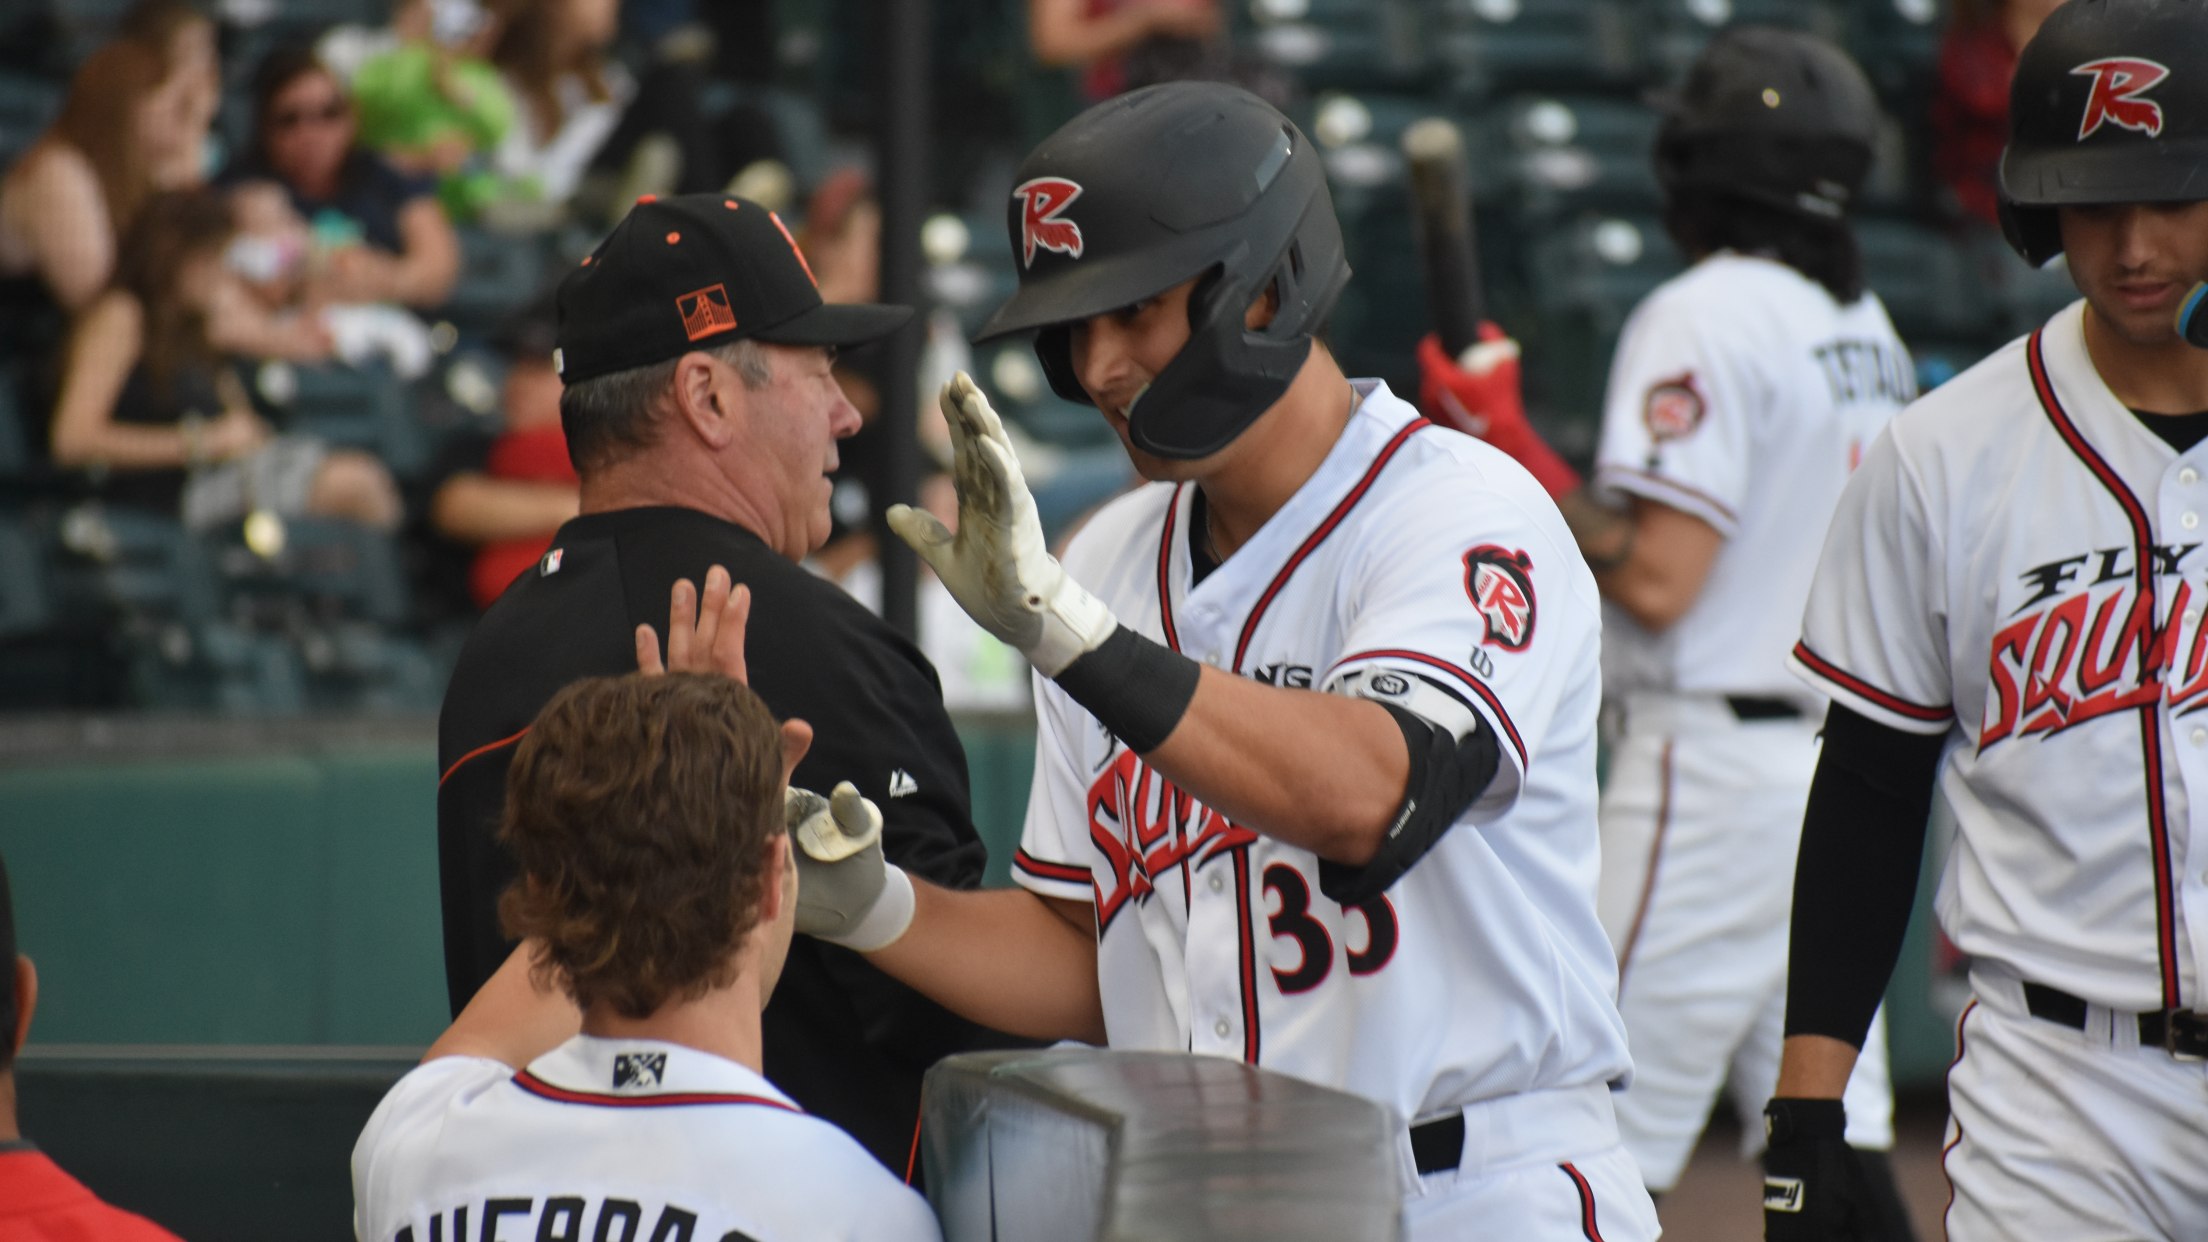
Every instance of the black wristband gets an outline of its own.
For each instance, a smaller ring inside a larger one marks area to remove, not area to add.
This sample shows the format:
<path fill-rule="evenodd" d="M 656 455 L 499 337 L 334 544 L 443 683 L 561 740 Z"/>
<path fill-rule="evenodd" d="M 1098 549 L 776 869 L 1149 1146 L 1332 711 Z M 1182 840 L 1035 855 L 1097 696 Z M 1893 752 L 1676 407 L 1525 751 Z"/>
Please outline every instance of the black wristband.
<path fill-rule="evenodd" d="M 1163 743 L 1179 723 L 1195 694 L 1202 665 L 1121 625 L 1102 644 L 1074 660 L 1053 679 L 1073 700 L 1091 713 L 1103 727 L 1137 753 L 1147 753 Z"/>
<path fill-rule="evenodd" d="M 1768 1101 L 1764 1110 L 1768 1141 L 1773 1145 L 1780 1145 L 1800 1140 L 1839 1139 L 1845 1136 L 1846 1122 L 1843 1100 L 1779 1097 Z"/>

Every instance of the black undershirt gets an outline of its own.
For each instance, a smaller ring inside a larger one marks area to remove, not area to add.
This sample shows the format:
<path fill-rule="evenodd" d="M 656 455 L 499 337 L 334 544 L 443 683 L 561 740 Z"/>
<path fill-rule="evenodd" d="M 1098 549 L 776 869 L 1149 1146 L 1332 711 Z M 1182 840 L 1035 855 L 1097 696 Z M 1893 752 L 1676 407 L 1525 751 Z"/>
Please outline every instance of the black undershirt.
<path fill-rule="evenodd" d="M 1191 567 L 1191 587 L 1201 582 L 1222 563 L 1214 556 L 1208 522 L 1208 508 L 1205 495 L 1199 486 L 1191 499 L 1187 536 Z"/>
<path fill-rule="evenodd" d="M 2208 410 L 2184 414 L 2169 414 L 2133 409 L 2132 413 L 2150 430 L 2163 439 L 2179 454 L 2183 454 L 2208 437 Z"/>

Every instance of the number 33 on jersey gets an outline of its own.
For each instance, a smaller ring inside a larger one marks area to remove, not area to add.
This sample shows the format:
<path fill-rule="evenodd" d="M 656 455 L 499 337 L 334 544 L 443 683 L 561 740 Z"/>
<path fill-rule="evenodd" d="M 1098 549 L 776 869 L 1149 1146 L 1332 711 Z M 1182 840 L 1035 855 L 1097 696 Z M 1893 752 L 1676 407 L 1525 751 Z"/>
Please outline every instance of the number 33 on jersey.
<path fill-rule="evenodd" d="M 1381 896 L 1347 907 L 1321 892 L 1319 859 L 1226 819 L 1165 780 L 1048 682 L 1038 682 L 1039 741 L 1035 783 L 1014 876 L 1039 894 L 1095 902 L 1106 1025 L 1113 1048 L 1186 1050 L 1231 1056 L 1379 1099 L 1409 1118 L 1532 1087 L 1612 1081 L 1626 1073 L 1625 1040 L 1610 1000 L 1615 959 L 1595 916 L 1594 726 L 1599 697 L 1597 590 L 1551 500 L 1521 468 L 1481 442 L 1428 424 L 1378 384 L 1360 383 L 1360 408 L 1320 469 L 1248 543 L 1196 581 L 1191 530 L 1202 523 L 1201 498 L 1192 485 L 1152 484 L 1112 503 L 1075 539 L 1064 564 L 1129 626 L 1219 669 L 1281 685 L 1388 701 L 1453 731 L 1492 730 L 1503 757 L 1493 784 L 1420 861 Z"/>

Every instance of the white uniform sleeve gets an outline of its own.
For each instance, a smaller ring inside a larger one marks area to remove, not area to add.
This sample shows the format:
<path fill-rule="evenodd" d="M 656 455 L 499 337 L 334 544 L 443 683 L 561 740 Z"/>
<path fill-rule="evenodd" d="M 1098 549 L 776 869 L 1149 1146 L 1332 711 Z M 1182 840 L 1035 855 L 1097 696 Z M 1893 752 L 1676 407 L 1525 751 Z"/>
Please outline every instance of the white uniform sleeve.
<path fill-rule="evenodd" d="M 1398 518 L 1368 527 L 1389 539 L 1354 558 L 1362 572 L 1340 595 L 1353 614 L 1346 619 L 1344 653 L 1321 679 L 1323 689 L 1393 703 L 1464 738 L 1474 726 L 1497 735 L 1501 759 L 1495 778 L 1470 812 L 1477 822 L 1493 821 L 1513 805 L 1537 756 L 1530 745 L 1545 734 L 1568 684 L 1572 668 L 1597 659 L 1591 627 L 1561 624 L 1557 613 L 1593 609 L 1593 583 L 1575 549 L 1560 548 L 1507 501 L 1451 499 L 1451 519 L 1433 522 L 1434 497 L 1411 495 L 1397 501 Z M 1584 650 L 1570 650 L 1574 634 L 1588 637 Z"/>
<path fill-rule="evenodd" d="M 1100 726 L 1053 683 L 1037 675 L 1033 682 L 1038 728 L 1034 771 L 1020 845 L 1013 858 L 1012 875 L 1016 882 L 1042 896 L 1079 901 L 1093 900 L 1094 890 L 1087 861 L 1092 850 L 1088 837 L 1087 791 L 1077 745 L 1084 729 L 1097 730 Z"/>
<path fill-rule="evenodd" d="M 1661 297 L 1643 306 L 1630 320 L 1620 340 L 1608 380 L 1602 433 L 1596 460 L 1597 479 L 1603 486 L 1655 501 L 1703 519 L 1728 538 L 1734 537 L 1750 480 L 1750 459 L 1757 412 L 1766 406 L 1765 381 L 1754 369 L 1755 350 L 1739 343 L 1737 323 L 1726 340 L 1717 336 L 1729 327 Z"/>
<path fill-rule="evenodd" d="M 1894 728 L 1921 734 L 1943 734 L 1953 723 L 1953 679 L 1947 656 L 1947 613 L 1943 549 L 1928 519 L 1924 494 L 1890 428 L 1875 441 L 1844 490 L 1828 531 L 1806 610 L 1803 635 L 1789 659 L 1789 666 L 1814 688 L 1864 716 Z"/>

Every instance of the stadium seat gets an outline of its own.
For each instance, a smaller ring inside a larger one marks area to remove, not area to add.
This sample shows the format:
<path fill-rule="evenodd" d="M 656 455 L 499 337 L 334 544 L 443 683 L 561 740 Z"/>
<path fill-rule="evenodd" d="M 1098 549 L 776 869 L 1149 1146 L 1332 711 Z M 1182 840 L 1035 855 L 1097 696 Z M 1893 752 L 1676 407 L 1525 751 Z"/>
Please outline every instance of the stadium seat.
<path fill-rule="evenodd" d="M 93 502 L 77 505 L 60 516 L 54 530 L 51 561 L 57 601 L 65 621 L 91 626 L 173 621 L 194 623 L 215 618 L 218 594 L 212 570 L 204 551 L 174 517 Z"/>
<path fill-rule="evenodd" d="M 392 626 L 407 618 L 408 598 L 396 542 L 391 536 L 353 523 L 327 518 L 297 516 L 279 519 L 280 535 L 273 547 L 261 532 L 250 532 L 252 521 L 228 524 L 202 537 L 220 583 L 224 615 L 265 629 L 288 630 L 307 625 L 359 620 Z"/>
<path fill-rule="evenodd" d="M 1526 284 L 1535 316 L 1519 332 L 1525 353 L 1525 383 L 1528 406 L 1565 456 L 1581 460 L 1591 453 L 1599 426 L 1607 373 L 1618 334 L 1632 308 L 1654 287 L 1681 269 L 1681 260 L 1659 224 L 1652 218 L 1588 213 L 1526 240 Z"/>
<path fill-rule="evenodd" d="M 416 415 L 409 386 L 378 362 L 359 367 L 339 365 L 292 367 L 281 364 L 288 373 L 289 381 L 258 383 L 258 390 L 286 431 L 316 437 L 335 445 L 362 449 L 377 455 L 399 478 L 412 478 L 427 465 L 432 446 Z"/>
<path fill-rule="evenodd" d="M 1639 5 L 1620 0 L 1427 0 L 1427 39 L 1455 98 L 1467 105 L 1512 91 L 1627 91 L 1645 82 L 1650 74 Z"/>
<path fill-rule="evenodd" d="M 291 636 L 305 674 L 306 707 L 317 712 L 360 714 L 436 713 L 445 681 L 428 652 L 418 644 L 369 624 L 345 623 L 307 628 Z"/>
<path fill-rule="evenodd" d="M 1851 20 L 1846 33 L 1847 45 L 1886 100 L 1890 110 L 1902 115 L 1919 115 L 1937 66 L 1940 45 L 1949 22 L 1951 4 L 1946 0 L 1858 0 L 1851 8 Z"/>
<path fill-rule="evenodd" d="M 506 318 L 529 301 L 554 272 L 544 241 L 536 236 L 503 234 L 479 228 L 463 227 L 457 230 L 461 244 L 462 270 L 448 301 L 437 313 L 466 335 L 477 336 L 493 331 Z"/>
<path fill-rule="evenodd" d="M 1985 282 L 1974 275 L 1967 252 L 1949 234 L 1905 220 L 1869 218 L 1856 221 L 1856 233 L 1862 252 L 1866 285 L 1880 296 L 1903 339 L 1979 339 L 1996 330 L 1996 308 L 1988 299 Z"/>
<path fill-rule="evenodd" d="M 1730 25 L 1749 24 L 1797 29 L 1843 45 L 1848 34 L 1852 0 L 1655 0 L 1650 6 L 1651 46 L 1658 75 L 1666 83 L 1681 80 L 1709 37 Z"/>
<path fill-rule="evenodd" d="M 1661 201 L 1651 162 L 1660 116 L 1641 102 L 1590 96 L 1529 95 L 1513 98 L 1487 110 L 1478 123 L 1488 155 L 1486 176 L 1500 181 L 1521 228 L 1539 228 L 1563 215 L 1593 209 L 1631 214 L 1653 214 Z"/>
<path fill-rule="evenodd" d="M 1232 6 L 1248 20 L 1236 33 L 1237 42 L 1252 49 L 1262 61 L 1313 91 L 1341 88 L 1412 88 L 1423 84 L 1432 72 L 1419 24 L 1421 14 L 1412 0 L 1255 0 L 1246 7 Z"/>
<path fill-rule="evenodd" d="M 0 513 L 0 640 L 39 632 L 53 626 L 57 617 L 43 539 L 28 521 L 16 515 Z"/>
<path fill-rule="evenodd" d="M 157 627 L 131 644 L 130 673 L 134 701 L 140 706 L 156 710 L 249 716 L 298 714 L 307 706 L 299 661 L 281 638 L 218 620 L 192 625 L 174 624 Z"/>

